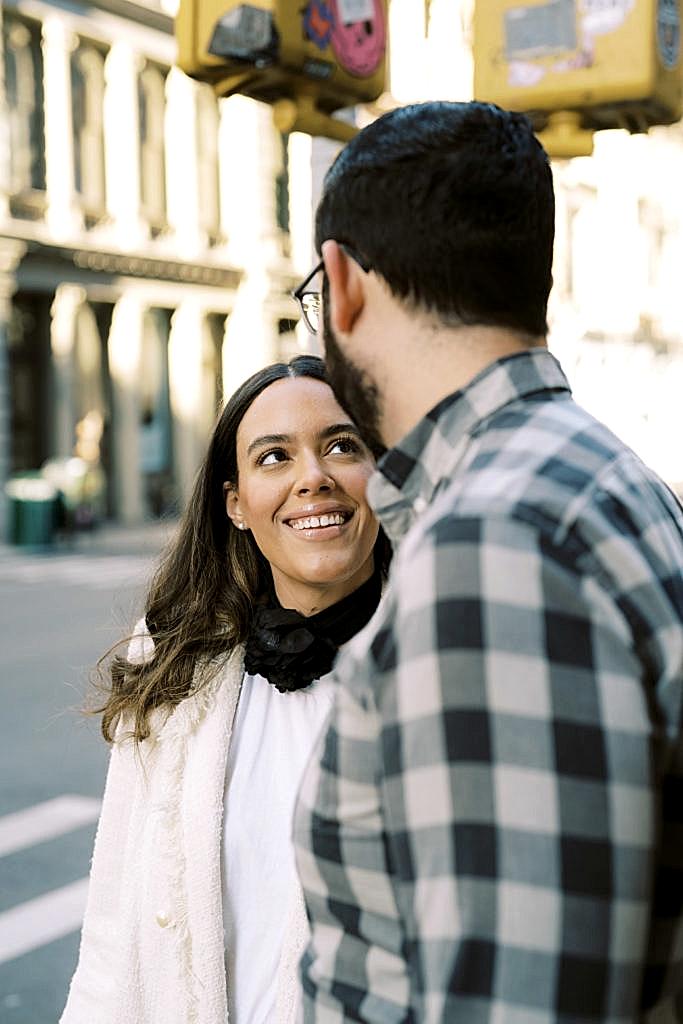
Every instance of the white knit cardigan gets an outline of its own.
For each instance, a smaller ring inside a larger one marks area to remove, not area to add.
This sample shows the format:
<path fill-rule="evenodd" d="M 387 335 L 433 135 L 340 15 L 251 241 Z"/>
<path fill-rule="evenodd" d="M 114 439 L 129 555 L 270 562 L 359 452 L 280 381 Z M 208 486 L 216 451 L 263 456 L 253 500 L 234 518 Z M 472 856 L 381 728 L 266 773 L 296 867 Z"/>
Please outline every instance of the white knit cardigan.
<path fill-rule="evenodd" d="M 117 736 L 112 752 L 94 850 L 79 959 L 60 1024 L 228 1024 L 221 874 L 221 848 L 227 756 L 243 675 L 243 650 L 237 649 L 218 673 L 165 717 L 157 715 L 151 737 L 138 746 Z M 297 962 L 308 935 L 302 896 L 296 894 L 279 969 L 276 1024 L 293 1024 L 298 1014 Z"/>

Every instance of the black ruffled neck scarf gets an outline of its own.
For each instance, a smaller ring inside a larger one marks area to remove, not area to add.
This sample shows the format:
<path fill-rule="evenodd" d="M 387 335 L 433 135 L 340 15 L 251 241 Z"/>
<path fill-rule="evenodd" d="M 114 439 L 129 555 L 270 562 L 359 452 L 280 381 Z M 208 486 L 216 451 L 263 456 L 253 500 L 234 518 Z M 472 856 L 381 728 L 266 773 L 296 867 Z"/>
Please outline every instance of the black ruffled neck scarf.
<path fill-rule="evenodd" d="M 371 618 L 379 602 L 382 584 L 381 573 L 377 568 L 372 576 L 356 590 L 335 604 L 314 615 L 307 617 L 296 611 L 282 608 L 274 593 L 270 594 L 266 603 L 257 606 L 245 649 L 245 668 L 248 674 L 260 674 L 281 692 L 291 692 L 305 687 L 331 670 L 339 647 L 353 637 Z"/>

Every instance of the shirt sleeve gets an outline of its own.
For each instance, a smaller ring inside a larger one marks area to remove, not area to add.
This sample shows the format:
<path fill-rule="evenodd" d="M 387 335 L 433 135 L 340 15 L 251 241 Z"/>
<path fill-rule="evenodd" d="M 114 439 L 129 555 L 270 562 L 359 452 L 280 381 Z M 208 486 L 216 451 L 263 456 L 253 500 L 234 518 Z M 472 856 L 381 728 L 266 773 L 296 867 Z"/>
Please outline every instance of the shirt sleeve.
<path fill-rule="evenodd" d="M 647 943 L 657 792 L 650 751 L 651 724 L 630 627 L 604 580 L 580 568 L 587 556 L 567 543 L 559 547 L 533 527 L 508 520 L 441 518 L 399 558 L 393 583 L 394 616 L 374 648 L 374 671 L 381 728 L 380 802 L 408 962 L 410 1014 L 424 1024 L 466 1024 L 495 1019 L 509 1024 L 636 1018 L 643 953 Z"/>

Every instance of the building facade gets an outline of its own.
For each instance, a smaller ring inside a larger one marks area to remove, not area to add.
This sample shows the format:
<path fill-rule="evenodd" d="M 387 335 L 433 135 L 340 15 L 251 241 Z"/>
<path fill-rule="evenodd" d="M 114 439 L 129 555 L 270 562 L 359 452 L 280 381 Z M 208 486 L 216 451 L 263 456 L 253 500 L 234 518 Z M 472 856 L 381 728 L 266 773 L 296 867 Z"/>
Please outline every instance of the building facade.
<path fill-rule="evenodd" d="M 174 67 L 173 3 L 113 0 L 87 4 L 65 0 L 9 0 L 1 8 L 0 130 L 0 487 L 11 475 L 75 456 L 98 462 L 104 473 L 106 515 L 130 523 L 182 508 L 223 396 L 263 363 L 296 350 L 295 307 L 288 293 L 310 258 L 310 140 L 302 136 L 282 137 L 274 129 L 268 108 L 241 97 L 217 101 L 210 89 L 191 80 Z M 308 203 L 299 211 L 289 186 L 293 176 Z"/>
<path fill-rule="evenodd" d="M 683 126 L 679 124 L 634 136 L 616 130 L 597 134 L 593 157 L 555 163 L 557 206 L 557 236 L 553 294 L 551 298 L 551 346 L 567 371 L 578 401 L 604 421 L 678 492 L 683 496 L 683 462 L 681 396 L 683 392 L 683 309 L 680 298 L 683 275 Z"/>
<path fill-rule="evenodd" d="M 3 46 L 0 59 L 0 278 L 0 519 L 5 511 L 3 482 L 12 475 L 76 455 L 99 464 L 105 477 L 105 515 L 129 524 L 183 508 L 222 398 L 264 363 L 316 346 L 302 329 L 288 291 L 311 267 L 312 214 L 324 172 L 340 147 L 332 142 L 276 132 L 269 108 L 240 96 L 217 101 L 210 89 L 191 80 L 174 67 L 173 0 L 4 0 L 0 13 Z M 683 130 L 680 125 L 633 138 L 619 131 L 598 134 L 594 157 L 554 162 L 557 191 L 557 238 L 550 343 L 566 368 L 578 399 L 615 429 L 675 487 L 683 487 L 683 448 L 678 444 L 680 395 L 683 387 L 683 321 L 678 300 L 683 259 Z M 434 98 L 467 99 L 472 94 L 471 0 L 390 0 L 389 89 L 374 106 L 356 112 L 359 124 L 398 104 Z"/>
<path fill-rule="evenodd" d="M 683 122 L 635 136 L 622 131 L 597 132 L 593 157 L 553 161 L 557 207 L 554 282 L 549 311 L 549 345 L 562 363 L 578 401 L 609 426 L 683 496 L 683 460 L 681 398 L 683 394 L 683 307 L 680 300 L 683 276 Z M 473 0 L 391 0 L 391 102 L 405 103 L 436 98 L 470 99 L 473 86 L 472 26 Z"/>

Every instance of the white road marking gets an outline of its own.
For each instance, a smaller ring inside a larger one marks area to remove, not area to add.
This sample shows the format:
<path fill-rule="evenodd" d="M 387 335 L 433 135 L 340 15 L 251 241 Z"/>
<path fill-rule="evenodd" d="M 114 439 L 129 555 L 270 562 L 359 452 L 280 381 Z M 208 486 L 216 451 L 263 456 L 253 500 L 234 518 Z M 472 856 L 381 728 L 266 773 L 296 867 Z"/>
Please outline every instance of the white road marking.
<path fill-rule="evenodd" d="M 97 590 L 106 590 L 115 585 L 138 585 L 147 582 L 154 565 L 153 558 L 134 556 L 109 556 L 91 557 L 80 555 L 39 557 L 25 555 L 21 556 L 9 556 L 5 559 L 0 559 L 0 582 L 29 584 L 63 583 L 67 585 L 85 586 Z"/>
<path fill-rule="evenodd" d="M 101 803 L 97 799 L 74 795 L 64 795 L 14 813 L 0 817 L 0 856 L 4 856 L 33 845 L 69 832 L 96 820 L 99 814 Z"/>
<path fill-rule="evenodd" d="M 12 908 L 0 914 L 0 963 L 14 959 L 81 928 L 87 897 L 88 879 L 84 878 Z"/>

